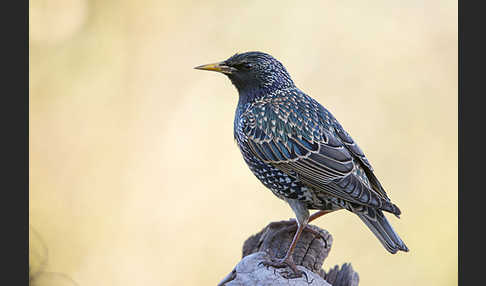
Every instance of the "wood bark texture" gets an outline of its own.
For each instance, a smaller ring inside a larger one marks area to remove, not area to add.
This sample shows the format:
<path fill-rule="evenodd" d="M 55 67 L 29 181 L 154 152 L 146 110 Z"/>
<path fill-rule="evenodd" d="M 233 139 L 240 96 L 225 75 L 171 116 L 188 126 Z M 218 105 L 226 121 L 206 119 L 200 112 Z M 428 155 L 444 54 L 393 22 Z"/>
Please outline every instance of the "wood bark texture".
<path fill-rule="evenodd" d="M 272 257 L 280 258 L 284 256 L 291 242 L 296 230 L 296 223 L 294 219 L 285 221 L 272 222 L 259 232 L 251 236 L 244 242 L 242 259 L 224 279 L 217 286 L 265 286 L 270 285 L 309 286 L 357 286 L 359 282 L 359 275 L 353 269 L 350 263 L 345 263 L 340 267 L 336 265 L 326 272 L 322 266 L 330 251 L 333 239 L 329 232 L 313 225 L 307 226 L 320 235 L 314 233 L 306 228 L 303 232 L 295 248 L 293 259 L 299 269 L 304 272 L 303 277 L 288 279 L 286 274 L 291 273 L 290 268 L 276 268 L 264 266 L 262 262 L 267 261 Z"/>

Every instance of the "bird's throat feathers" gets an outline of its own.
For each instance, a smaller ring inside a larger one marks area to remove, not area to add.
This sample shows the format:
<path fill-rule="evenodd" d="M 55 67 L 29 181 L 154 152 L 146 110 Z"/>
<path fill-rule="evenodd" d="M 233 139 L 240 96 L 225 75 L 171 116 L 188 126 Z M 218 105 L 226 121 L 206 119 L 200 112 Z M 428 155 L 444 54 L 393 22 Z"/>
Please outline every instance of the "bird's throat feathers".
<path fill-rule="evenodd" d="M 239 88 L 235 83 L 235 87 L 236 87 L 238 91 L 239 97 L 238 105 L 241 106 L 245 105 L 259 99 L 263 97 L 267 92 L 265 89 L 257 87 L 253 87 L 249 86 L 245 87 L 241 87 Z"/>
<path fill-rule="evenodd" d="M 249 82 L 241 81 L 241 79 L 233 79 L 231 76 L 230 79 L 237 90 L 239 95 L 239 100 L 238 104 L 241 106 L 254 101 L 262 98 L 268 95 L 274 94 L 276 92 L 280 90 L 295 87 L 293 82 L 290 77 L 272 81 L 264 82 L 257 80 L 253 82 Z"/>

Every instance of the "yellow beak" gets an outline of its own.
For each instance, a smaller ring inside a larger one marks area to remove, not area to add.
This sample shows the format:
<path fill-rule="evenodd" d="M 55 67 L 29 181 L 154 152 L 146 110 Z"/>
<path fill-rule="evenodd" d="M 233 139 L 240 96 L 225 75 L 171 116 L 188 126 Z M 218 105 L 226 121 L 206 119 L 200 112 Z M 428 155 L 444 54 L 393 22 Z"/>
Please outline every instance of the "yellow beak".
<path fill-rule="evenodd" d="M 226 65 L 225 66 L 223 62 L 217 62 L 219 63 L 215 63 L 203 65 L 195 67 L 195 69 L 220 72 L 222 73 L 229 74 L 237 70 L 234 68 Z"/>

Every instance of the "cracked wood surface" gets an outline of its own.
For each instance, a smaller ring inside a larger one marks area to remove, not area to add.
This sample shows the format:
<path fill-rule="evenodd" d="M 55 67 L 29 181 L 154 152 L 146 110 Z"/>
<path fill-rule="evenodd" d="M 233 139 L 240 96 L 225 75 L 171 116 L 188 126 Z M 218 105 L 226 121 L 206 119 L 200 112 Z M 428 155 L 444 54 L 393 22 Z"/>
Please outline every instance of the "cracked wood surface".
<path fill-rule="evenodd" d="M 296 230 L 295 219 L 286 221 L 272 222 L 259 232 L 251 236 L 243 244 L 242 259 L 228 275 L 219 282 L 218 286 L 256 285 L 260 286 L 271 285 L 284 285 L 297 286 L 301 285 L 320 286 L 357 286 L 359 282 L 359 276 L 353 269 L 350 263 L 344 263 L 340 268 L 337 264 L 327 272 L 321 267 L 328 255 L 332 245 L 333 239 L 330 233 L 313 225 L 308 226 L 321 235 L 316 235 L 306 228 L 303 232 L 295 248 L 293 259 L 299 269 L 305 273 L 301 278 L 285 279 L 285 274 L 292 270 L 285 268 L 277 269 L 265 266 L 260 263 L 266 261 L 271 257 L 276 257 L 280 258 L 284 256 L 291 242 Z"/>

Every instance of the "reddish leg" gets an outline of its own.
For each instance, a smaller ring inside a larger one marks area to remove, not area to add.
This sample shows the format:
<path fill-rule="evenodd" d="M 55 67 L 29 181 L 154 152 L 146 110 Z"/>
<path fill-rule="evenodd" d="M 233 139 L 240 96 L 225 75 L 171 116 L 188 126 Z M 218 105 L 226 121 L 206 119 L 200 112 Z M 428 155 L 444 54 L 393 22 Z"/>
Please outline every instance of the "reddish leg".
<path fill-rule="evenodd" d="M 308 222 L 310 222 L 320 217 L 333 211 L 334 210 L 319 210 L 319 211 L 312 214 L 309 218 Z"/>
<path fill-rule="evenodd" d="M 312 215 L 309 217 L 308 222 L 309 223 L 314 220 L 320 217 L 333 211 L 334 210 L 321 210 L 317 212 L 316 212 Z M 307 224 L 303 227 L 307 229 L 306 231 L 310 232 L 315 235 L 313 236 L 320 237 L 325 241 L 327 240 L 327 238 L 322 236 L 322 234 L 317 231 L 308 226 L 310 225 Z M 297 223 L 296 221 L 296 225 L 297 227 Z"/>
<path fill-rule="evenodd" d="M 286 254 L 282 259 L 278 259 L 270 261 L 263 262 L 262 264 L 266 266 L 271 266 L 277 268 L 283 268 L 288 266 L 293 270 L 294 274 L 292 275 L 287 276 L 287 278 L 295 278 L 300 277 L 302 276 L 302 272 L 298 269 L 293 260 L 292 255 L 293 252 L 299 238 L 303 230 L 306 226 L 307 225 L 298 225 L 298 226 L 297 230 L 289 247 Z"/>
<path fill-rule="evenodd" d="M 289 247 L 285 256 L 281 259 L 272 259 L 272 261 L 268 261 L 261 263 L 266 266 L 271 266 L 277 268 L 283 268 L 289 266 L 292 270 L 294 272 L 293 275 L 288 275 L 287 278 L 296 278 L 302 276 L 302 271 L 299 270 L 293 260 L 292 255 L 298 240 L 305 227 L 310 232 L 317 236 L 321 236 L 325 241 L 326 239 L 320 233 L 309 227 L 307 223 L 320 217 L 328 213 L 332 212 L 332 210 L 320 210 L 309 217 L 308 222 L 301 225 L 296 221 L 297 230 Z"/>

